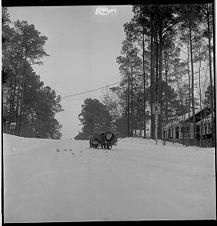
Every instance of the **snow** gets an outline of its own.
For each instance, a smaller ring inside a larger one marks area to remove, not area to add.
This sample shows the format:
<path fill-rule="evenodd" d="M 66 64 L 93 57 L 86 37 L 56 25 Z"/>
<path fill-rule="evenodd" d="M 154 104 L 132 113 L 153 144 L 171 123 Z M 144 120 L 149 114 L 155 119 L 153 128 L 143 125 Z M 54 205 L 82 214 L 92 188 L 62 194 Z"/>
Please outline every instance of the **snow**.
<path fill-rule="evenodd" d="M 4 186 L 4 219 L 6 223 L 23 222 L 44 222 L 105 221 L 140 220 L 185 220 L 216 219 L 215 170 L 215 152 L 214 148 L 185 147 L 179 144 L 168 143 L 165 147 L 160 140 L 156 146 L 155 141 L 136 138 L 121 139 L 111 150 L 101 149 L 90 149 L 87 141 L 50 140 L 31 138 L 24 138 L 3 134 Z"/>

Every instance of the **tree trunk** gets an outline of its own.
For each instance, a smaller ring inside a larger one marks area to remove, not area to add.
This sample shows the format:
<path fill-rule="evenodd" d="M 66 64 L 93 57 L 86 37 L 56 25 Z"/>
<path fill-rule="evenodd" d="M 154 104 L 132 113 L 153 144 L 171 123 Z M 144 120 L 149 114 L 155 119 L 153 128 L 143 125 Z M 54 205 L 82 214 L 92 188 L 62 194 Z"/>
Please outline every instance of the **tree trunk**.
<path fill-rule="evenodd" d="M 155 84 L 155 104 L 158 104 L 159 102 L 159 73 L 158 75 L 159 71 L 159 51 L 158 34 L 158 25 L 156 20 L 155 27 L 155 43 L 154 41 L 155 45 L 155 72 L 156 70 L 155 75 L 156 75 L 155 80 L 156 81 Z M 159 132 L 159 127 L 158 129 L 159 121 L 159 115 L 155 114 L 155 124 L 158 124 L 156 125 L 155 126 L 155 130 L 158 130 L 156 131 L 155 131 L 155 135 L 156 145 L 157 143 L 157 139 Z"/>
<path fill-rule="evenodd" d="M 165 95 L 164 93 L 165 97 L 165 124 L 163 125 L 167 125 L 168 123 L 168 97 L 167 88 L 165 91 Z M 165 57 L 164 55 L 165 61 L 165 82 L 167 86 L 168 80 L 168 56 L 166 52 L 165 53 Z"/>
<path fill-rule="evenodd" d="M 192 107 L 193 119 L 194 135 L 193 137 L 194 141 L 195 146 L 196 144 L 196 126 L 195 113 L 194 96 L 194 70 L 193 59 L 193 55 L 192 38 L 192 33 L 191 18 L 189 18 L 189 37 L 190 49 L 191 65 L 192 82 L 192 93 L 191 91 L 192 95 Z"/>
<path fill-rule="evenodd" d="M 199 52 L 200 61 L 199 62 L 199 69 L 198 73 L 199 77 L 199 97 L 200 101 L 199 99 L 200 105 L 200 123 L 201 121 L 200 125 L 200 129 L 199 131 L 200 135 L 199 133 L 200 139 L 200 147 L 202 147 L 202 113 L 201 115 L 202 109 L 202 103 L 201 88 L 201 80 L 200 76 L 201 66 L 201 52 Z"/>
<path fill-rule="evenodd" d="M 189 125 L 188 138 L 190 143 L 190 129 L 191 125 L 190 121 L 191 105 L 191 100 L 190 102 L 191 98 L 191 84 L 190 69 L 190 58 L 189 54 L 190 56 L 189 43 L 188 45 L 188 49 L 187 47 L 188 53 L 188 63 L 187 61 L 188 65 L 188 76 L 189 82 L 188 80 L 189 84 L 189 99 L 188 103 L 189 103 L 188 107 L 188 111 Z"/>
<path fill-rule="evenodd" d="M 151 15 L 151 60 L 150 64 L 151 68 L 150 71 L 151 69 L 150 84 L 150 99 L 151 115 L 151 138 L 154 139 L 155 129 L 154 125 L 155 121 L 154 114 L 153 116 L 153 111 L 152 107 L 154 102 L 155 97 L 154 96 L 154 54 L 153 56 L 154 52 L 154 48 L 153 39 L 154 34 L 153 21 L 153 15 Z"/>
<path fill-rule="evenodd" d="M 211 114 L 212 130 L 212 146 L 216 145 L 215 144 L 215 127 L 214 118 L 213 116 L 214 112 L 213 95 L 213 90 L 212 73 L 212 64 L 211 47 L 211 38 L 210 23 L 209 6 L 208 4 L 207 7 L 207 17 L 208 33 L 208 38 L 209 36 L 208 40 L 209 56 L 209 63 L 210 79 L 210 83 L 211 89 L 210 93 L 211 103 Z"/>
<path fill-rule="evenodd" d="M 146 137 L 146 82 L 145 67 L 145 48 L 144 33 L 144 27 L 143 29 L 143 51 L 142 55 L 143 67 L 143 91 L 144 89 L 143 94 L 143 119 L 144 135 L 144 140 Z"/>
<path fill-rule="evenodd" d="M 24 94 L 26 82 L 26 73 L 25 75 L 26 71 L 26 58 L 25 56 L 23 68 L 23 73 L 22 86 L 21 97 L 20 112 L 19 122 L 18 135 L 20 135 L 20 128 L 22 124 L 22 122 L 24 115 Z"/>
<path fill-rule="evenodd" d="M 16 135 L 18 135 L 19 128 L 20 124 L 19 126 L 20 111 L 20 95 L 21 81 L 18 83 L 18 87 L 17 100 L 15 113 L 16 117 L 15 115 L 16 121 Z"/>
<path fill-rule="evenodd" d="M 130 136 L 133 136 L 134 122 L 135 124 L 134 109 L 135 109 L 133 105 L 133 97 L 134 99 L 133 92 L 133 69 L 132 62 L 130 62 L 130 93 L 129 100 L 130 98 L 129 102 L 130 106 L 129 109 L 130 121 L 129 126 L 130 124 Z"/>
<path fill-rule="evenodd" d="M 128 73 L 128 81 L 127 96 L 127 137 L 130 137 L 130 76 Z"/>
<path fill-rule="evenodd" d="M 22 69 L 23 63 L 23 54 L 24 46 L 22 45 L 21 47 L 19 61 L 21 65 L 20 67 L 22 68 L 18 68 L 18 81 L 20 78 L 20 81 L 18 83 L 18 91 L 17 98 L 16 115 L 16 135 L 19 135 L 20 125 L 20 117 L 21 109 L 20 109 L 22 106 L 20 99 L 20 89 L 22 85 L 22 77 L 20 76 L 23 71 Z"/>
<path fill-rule="evenodd" d="M 15 102 L 16 88 L 17 84 L 16 75 L 15 73 L 14 78 L 13 80 L 15 80 L 11 82 L 11 90 L 12 90 L 10 94 L 10 103 L 9 118 L 9 125 L 11 122 L 15 122 L 15 117 L 14 113 L 16 112 L 14 110 Z"/>
<path fill-rule="evenodd" d="M 162 35 L 162 24 L 160 20 L 159 24 L 160 22 L 159 31 L 159 75 L 158 84 L 159 82 L 158 89 L 158 102 L 160 105 L 160 112 L 158 120 L 159 119 L 158 125 L 159 125 L 158 133 L 158 137 L 161 138 L 162 138 L 162 116 L 161 112 L 162 114 L 161 107 L 163 106 L 162 99 L 162 48 L 163 44 Z"/>

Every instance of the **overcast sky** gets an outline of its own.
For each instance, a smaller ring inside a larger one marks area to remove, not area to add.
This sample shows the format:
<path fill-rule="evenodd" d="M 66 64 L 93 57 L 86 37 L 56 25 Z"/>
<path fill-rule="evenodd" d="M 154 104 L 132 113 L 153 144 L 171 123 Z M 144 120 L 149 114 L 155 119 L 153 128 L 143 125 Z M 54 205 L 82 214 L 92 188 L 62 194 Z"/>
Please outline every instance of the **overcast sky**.
<path fill-rule="evenodd" d="M 116 15 L 105 16 L 95 15 L 97 6 L 61 6 L 53 7 L 9 7 L 8 10 L 12 21 L 21 20 L 26 20 L 30 24 L 34 24 L 36 29 L 48 38 L 45 47 L 45 51 L 51 56 L 41 59 L 45 63 L 41 66 L 33 66 L 36 73 L 41 76 L 42 81 L 56 91 L 62 97 L 93 89 L 107 85 L 116 82 L 120 81 L 120 77 L 116 57 L 120 55 L 122 42 L 125 38 L 123 24 L 130 21 L 132 17 L 132 6 L 106 6 L 110 9 L 116 9 Z M 94 98 L 101 97 L 106 92 L 105 89 L 83 95 L 69 98 L 62 98 L 61 103 L 65 111 L 56 114 L 56 118 L 62 125 L 63 138 L 68 138 L 76 136 L 81 129 L 80 121 L 78 119 L 78 115 L 81 111 L 81 106 L 85 98 L 89 97 Z"/>

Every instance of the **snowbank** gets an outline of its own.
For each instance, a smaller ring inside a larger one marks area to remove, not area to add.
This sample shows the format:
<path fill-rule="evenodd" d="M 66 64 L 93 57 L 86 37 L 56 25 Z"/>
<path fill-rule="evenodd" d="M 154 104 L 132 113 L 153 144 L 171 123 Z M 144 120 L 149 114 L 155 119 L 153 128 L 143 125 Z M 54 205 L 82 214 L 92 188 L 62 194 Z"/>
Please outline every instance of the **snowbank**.
<path fill-rule="evenodd" d="M 32 150 L 38 148 L 36 147 L 41 145 L 41 144 L 49 142 L 49 140 L 45 139 L 29 138 L 25 138 L 7 134 L 3 134 L 3 145 L 4 155 L 16 154 L 21 153 L 28 152 Z"/>

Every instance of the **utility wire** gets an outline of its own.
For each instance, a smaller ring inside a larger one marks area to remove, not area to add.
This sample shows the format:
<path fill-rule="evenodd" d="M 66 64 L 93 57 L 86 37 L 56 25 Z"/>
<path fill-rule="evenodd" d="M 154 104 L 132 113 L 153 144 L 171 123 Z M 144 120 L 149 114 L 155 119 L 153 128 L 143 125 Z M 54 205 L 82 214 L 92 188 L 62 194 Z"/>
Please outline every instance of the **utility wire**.
<path fill-rule="evenodd" d="M 115 85 L 119 83 L 121 83 L 119 82 L 121 81 L 117 82 L 106 85 L 105 86 L 90 90 L 81 92 L 80 93 L 76 93 L 74 94 L 61 97 L 61 99 L 64 99 L 77 96 L 88 93 L 96 91 L 101 89 L 108 88 L 110 86 Z M 177 85 L 174 84 L 174 87 L 177 88 Z M 196 81 L 198 78 L 195 78 Z"/>
<path fill-rule="evenodd" d="M 116 82 L 105 86 L 90 90 L 78 93 L 70 95 L 65 96 L 60 99 L 70 98 L 68 97 L 73 97 L 88 93 L 93 92 L 97 90 L 103 89 L 116 84 L 120 83 L 120 81 L 118 82 Z"/>

